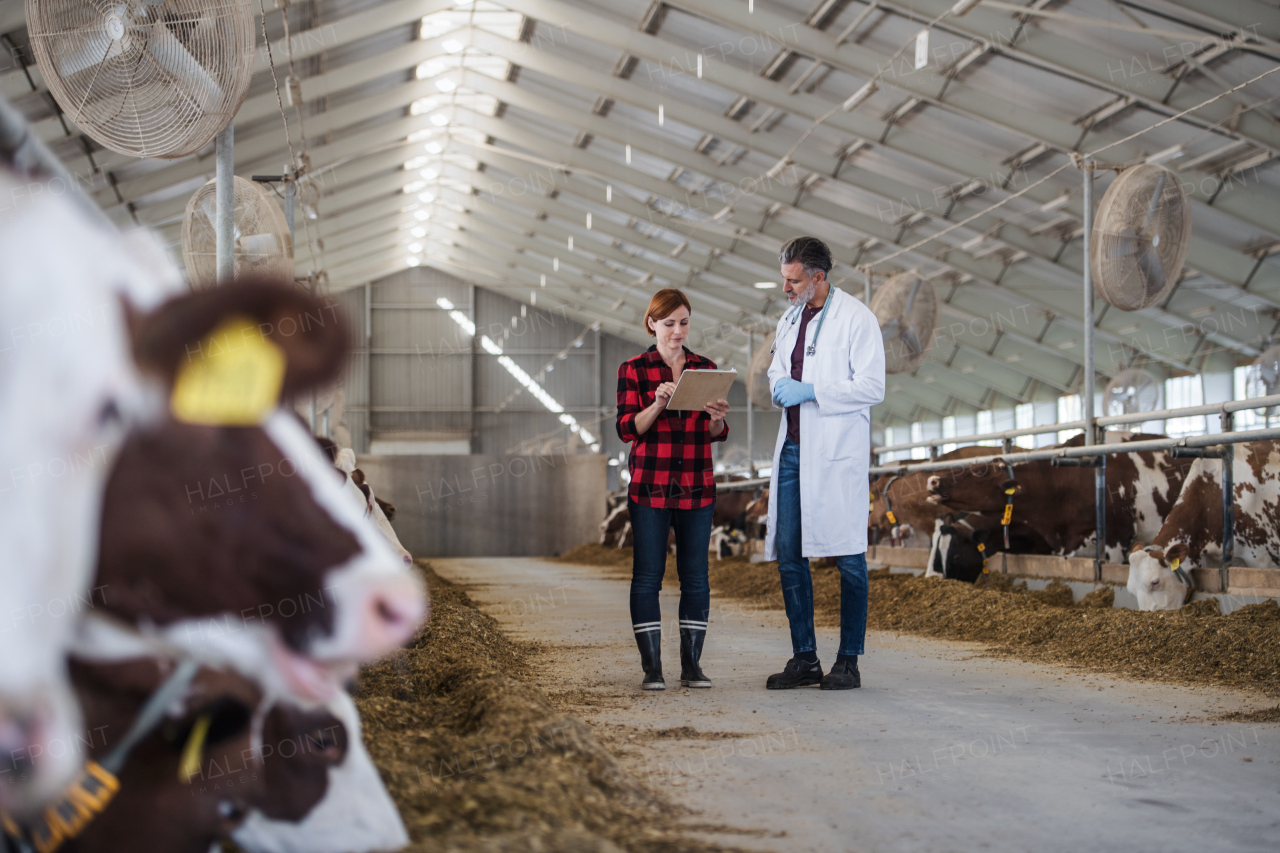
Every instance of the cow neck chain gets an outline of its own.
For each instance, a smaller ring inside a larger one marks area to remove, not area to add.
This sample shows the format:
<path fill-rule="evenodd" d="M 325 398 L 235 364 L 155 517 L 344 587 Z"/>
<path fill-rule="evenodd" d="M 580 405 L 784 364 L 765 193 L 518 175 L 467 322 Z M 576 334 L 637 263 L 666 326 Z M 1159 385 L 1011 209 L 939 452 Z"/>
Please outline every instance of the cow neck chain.
<path fill-rule="evenodd" d="M 185 658 L 149 697 L 121 742 L 99 761 L 87 760 L 74 781 L 52 805 L 24 827 L 7 814 L 0 813 L 2 850 L 6 853 L 51 853 L 78 835 L 107 807 L 120 788 L 118 776 L 134 747 L 157 728 L 174 702 L 184 693 L 199 670 L 199 662 Z"/>

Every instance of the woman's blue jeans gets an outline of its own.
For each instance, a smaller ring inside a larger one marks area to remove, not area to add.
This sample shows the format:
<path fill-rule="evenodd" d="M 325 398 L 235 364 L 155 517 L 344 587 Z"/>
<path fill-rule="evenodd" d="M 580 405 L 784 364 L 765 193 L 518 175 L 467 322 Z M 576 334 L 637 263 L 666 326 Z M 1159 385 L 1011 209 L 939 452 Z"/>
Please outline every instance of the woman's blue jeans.
<path fill-rule="evenodd" d="M 709 612 L 708 551 L 714 505 L 686 510 L 648 507 L 628 501 L 633 537 L 633 575 L 630 590 L 630 610 L 635 631 L 661 630 L 659 595 L 666 566 L 668 533 L 674 527 L 675 535 L 677 571 L 680 585 L 679 617 L 682 626 L 705 630 Z"/>
<path fill-rule="evenodd" d="M 808 559 L 802 556 L 802 527 L 800 494 L 799 445 L 786 438 L 782 448 L 776 486 L 777 494 L 770 497 L 777 500 L 775 545 L 786 613 L 789 620 L 794 654 L 816 651 L 812 578 Z M 835 557 L 841 577 L 840 655 L 863 655 L 867 618 L 868 580 L 865 554 Z"/>

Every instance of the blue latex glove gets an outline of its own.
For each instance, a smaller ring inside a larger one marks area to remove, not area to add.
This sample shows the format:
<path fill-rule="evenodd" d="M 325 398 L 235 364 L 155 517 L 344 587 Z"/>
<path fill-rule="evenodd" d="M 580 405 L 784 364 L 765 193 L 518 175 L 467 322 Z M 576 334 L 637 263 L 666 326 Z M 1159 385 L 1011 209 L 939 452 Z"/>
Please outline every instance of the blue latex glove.
<path fill-rule="evenodd" d="M 806 401 L 816 401 L 816 396 L 814 386 L 808 383 L 802 383 L 789 377 L 782 377 L 774 387 L 773 396 L 778 403 L 787 408 L 798 405 Z"/>

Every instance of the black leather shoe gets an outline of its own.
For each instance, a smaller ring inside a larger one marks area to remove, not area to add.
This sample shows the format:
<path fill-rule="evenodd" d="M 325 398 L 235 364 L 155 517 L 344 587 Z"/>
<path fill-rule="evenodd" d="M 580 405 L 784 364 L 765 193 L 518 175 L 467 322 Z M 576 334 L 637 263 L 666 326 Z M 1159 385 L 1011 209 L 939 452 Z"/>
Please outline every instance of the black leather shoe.
<path fill-rule="evenodd" d="M 832 668 L 821 680 L 821 690 L 841 690 L 858 688 L 861 686 L 860 673 L 856 663 L 836 662 Z"/>
<path fill-rule="evenodd" d="M 800 687 L 816 685 L 823 681 L 823 674 L 820 662 L 811 663 L 798 657 L 793 657 L 786 665 L 783 672 L 774 674 L 768 677 L 766 684 L 766 689 L 790 689 Z"/>

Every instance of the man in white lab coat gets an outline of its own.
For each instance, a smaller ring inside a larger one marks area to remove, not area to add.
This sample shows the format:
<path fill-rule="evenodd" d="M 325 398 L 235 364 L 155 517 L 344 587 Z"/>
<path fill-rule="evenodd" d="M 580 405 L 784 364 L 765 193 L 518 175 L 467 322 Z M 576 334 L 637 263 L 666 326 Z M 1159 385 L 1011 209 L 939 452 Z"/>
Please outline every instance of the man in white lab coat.
<path fill-rule="evenodd" d="M 769 379 L 774 405 L 787 411 L 780 424 L 771 475 L 765 557 L 778 560 L 794 655 L 781 672 L 767 678 L 768 689 L 784 689 L 819 684 L 824 689 L 849 689 L 861 686 L 857 657 L 864 653 L 868 584 L 865 556 L 869 507 L 870 409 L 884 397 L 885 363 L 882 336 L 874 314 L 860 301 L 829 285 L 827 278 L 833 264 L 829 248 L 815 237 L 797 237 L 787 242 L 779 253 L 785 291 L 792 304 L 778 324 Z M 841 576 L 841 632 L 837 659 L 826 676 L 817 657 L 809 558 L 835 557 Z"/>

